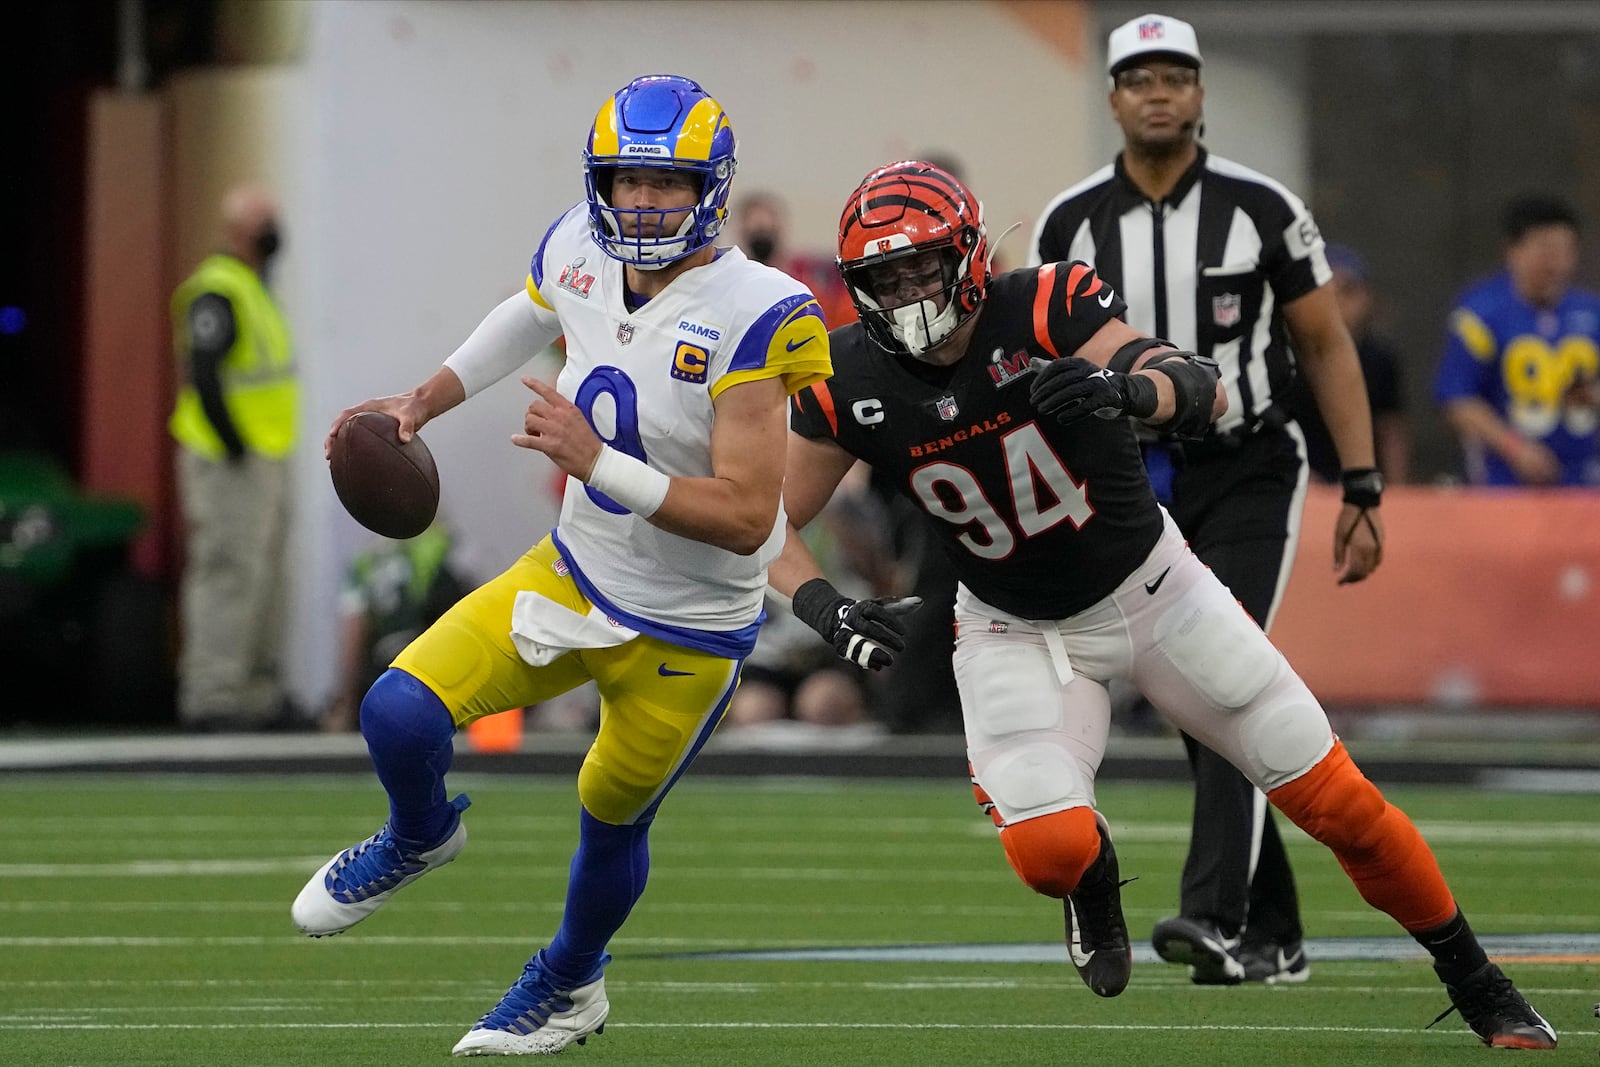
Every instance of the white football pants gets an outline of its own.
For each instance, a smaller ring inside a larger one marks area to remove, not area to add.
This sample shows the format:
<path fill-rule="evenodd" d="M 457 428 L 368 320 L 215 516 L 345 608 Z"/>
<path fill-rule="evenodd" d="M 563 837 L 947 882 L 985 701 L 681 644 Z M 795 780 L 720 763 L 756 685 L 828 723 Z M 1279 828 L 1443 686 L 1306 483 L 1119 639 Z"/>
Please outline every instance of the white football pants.
<path fill-rule="evenodd" d="M 1335 740 L 1323 708 L 1281 654 L 1211 571 L 1193 554 L 1169 517 L 1164 533 L 1146 560 L 1105 599 L 1067 620 L 1029 620 L 992 608 L 960 586 L 956 603 L 957 637 L 954 662 L 973 774 L 1007 824 L 1077 806 L 1095 806 L 1094 781 L 1106 748 L 1110 716 L 1108 681 L 1128 679 L 1179 728 L 1229 760 L 1264 792 L 1297 778 L 1328 754 Z"/>

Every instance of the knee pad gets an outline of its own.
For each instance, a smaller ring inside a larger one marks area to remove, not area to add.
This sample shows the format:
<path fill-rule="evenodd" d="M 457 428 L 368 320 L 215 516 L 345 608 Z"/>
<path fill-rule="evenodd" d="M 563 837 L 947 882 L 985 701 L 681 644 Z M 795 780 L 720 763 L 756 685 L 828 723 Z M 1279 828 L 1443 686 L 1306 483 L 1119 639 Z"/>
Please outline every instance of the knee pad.
<path fill-rule="evenodd" d="M 414 676 L 398 668 L 389 668 L 375 682 L 364 697 L 360 710 L 361 730 L 370 747 L 395 742 L 422 742 L 431 748 L 451 744 L 455 728 L 451 715 L 438 695 Z"/>
<path fill-rule="evenodd" d="M 636 776 L 619 777 L 610 767 L 595 760 L 591 755 L 580 768 L 577 781 L 579 799 L 583 808 L 599 821 L 614 826 L 625 826 L 654 815 L 649 809 L 656 783 L 640 783 Z"/>
<path fill-rule="evenodd" d="M 393 665 L 423 680 L 465 714 L 468 706 L 494 673 L 494 662 L 485 638 L 459 619 L 447 614 L 404 649 L 396 658 Z"/>
<path fill-rule="evenodd" d="M 1075 807 L 1011 824 L 1001 828 L 1000 836 L 1007 859 L 1023 882 L 1040 894 L 1063 900 L 1076 888 L 1083 874 L 1100 854 L 1100 833 L 1094 810 L 1088 807 Z"/>
<path fill-rule="evenodd" d="M 1092 795 L 1080 795 L 1085 791 L 1074 787 L 1081 779 L 1077 765 L 1066 751 L 1056 745 L 1044 742 L 1034 742 L 1011 748 L 982 761 L 980 804 L 989 803 L 996 809 L 990 813 L 998 825 L 1030 818 L 1076 804 L 1092 804 Z"/>
<path fill-rule="evenodd" d="M 1266 790 L 1271 790 L 1320 763 L 1329 753 L 1336 740 L 1325 712 L 1301 679 L 1291 671 L 1287 671 L 1251 702 L 1251 706 L 1240 716 L 1234 716 L 1242 755 L 1242 769 Z"/>

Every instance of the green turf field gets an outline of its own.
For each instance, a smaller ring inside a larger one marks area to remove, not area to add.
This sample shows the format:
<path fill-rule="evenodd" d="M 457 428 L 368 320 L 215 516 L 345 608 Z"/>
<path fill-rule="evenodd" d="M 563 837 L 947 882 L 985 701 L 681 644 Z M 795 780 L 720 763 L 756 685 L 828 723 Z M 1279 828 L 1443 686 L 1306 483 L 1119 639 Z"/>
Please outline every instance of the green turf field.
<path fill-rule="evenodd" d="M 689 777 L 670 797 L 654 830 L 651 886 L 618 940 L 606 981 L 613 1011 L 605 1034 L 562 1055 L 576 1064 L 793 1065 L 1163 1064 L 1298 1067 L 1521 1062 L 1594 1065 L 1600 1041 L 1592 1008 L 1600 996 L 1600 797 L 1511 795 L 1422 788 L 1389 791 L 1426 833 L 1481 934 L 1582 933 L 1565 962 L 1506 961 L 1507 970 L 1563 1037 L 1553 1054 L 1484 1050 L 1456 1018 L 1422 1029 L 1448 1002 L 1421 957 L 1337 961 L 1314 955 L 1312 981 L 1301 987 L 1192 988 L 1180 967 L 1140 962 L 1123 997 L 1102 1002 L 1080 984 L 1062 949 L 1060 909 L 1019 884 L 961 782 L 724 781 Z M 333 851 L 368 835 L 383 819 L 382 795 L 371 778 L 212 778 L 12 775 L 0 788 L 0 1063 L 35 1065 L 396 1065 L 438 1063 L 554 931 L 576 829 L 572 782 L 464 775 L 452 783 L 472 793 L 469 848 L 455 864 L 405 890 L 382 912 L 342 937 L 310 942 L 291 929 L 287 906 L 309 873 Z M 1110 783 L 1100 797 L 1119 841 L 1128 922 L 1141 949 L 1152 923 L 1172 910 L 1187 833 L 1187 787 Z M 1399 930 L 1361 902 L 1328 853 L 1289 828 L 1310 938 L 1387 938 Z M 980 955 L 965 962 L 707 958 L 743 950 L 1005 945 L 1037 958 Z"/>

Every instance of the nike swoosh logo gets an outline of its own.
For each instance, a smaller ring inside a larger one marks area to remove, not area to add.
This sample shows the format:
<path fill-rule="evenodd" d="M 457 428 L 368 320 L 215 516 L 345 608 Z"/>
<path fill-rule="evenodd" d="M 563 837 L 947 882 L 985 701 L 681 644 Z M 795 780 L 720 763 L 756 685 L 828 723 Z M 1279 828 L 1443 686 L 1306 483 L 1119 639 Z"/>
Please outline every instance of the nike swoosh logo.
<path fill-rule="evenodd" d="M 1088 966 L 1096 954 L 1096 950 L 1083 951 L 1082 936 L 1079 924 L 1077 920 L 1075 907 L 1069 899 L 1067 903 L 1073 910 L 1071 926 L 1071 935 L 1068 942 L 1069 954 L 1075 966 L 1081 968 Z"/>
<path fill-rule="evenodd" d="M 1154 595 L 1163 583 L 1167 575 L 1170 571 L 1170 566 L 1160 574 L 1154 581 L 1145 583 L 1145 588 L 1148 594 Z"/>
<path fill-rule="evenodd" d="M 786 342 L 786 350 L 791 353 L 808 344 L 815 340 L 815 335 L 811 335 L 797 342 L 792 340 Z"/>
<path fill-rule="evenodd" d="M 682 676 L 692 676 L 694 672 L 679 671 L 670 669 L 663 661 L 658 667 L 658 674 L 663 677 Z"/>
<path fill-rule="evenodd" d="M 1115 295 L 1108 288 L 1102 296 L 1097 298 L 1097 301 L 1102 308 L 1109 308 Z"/>

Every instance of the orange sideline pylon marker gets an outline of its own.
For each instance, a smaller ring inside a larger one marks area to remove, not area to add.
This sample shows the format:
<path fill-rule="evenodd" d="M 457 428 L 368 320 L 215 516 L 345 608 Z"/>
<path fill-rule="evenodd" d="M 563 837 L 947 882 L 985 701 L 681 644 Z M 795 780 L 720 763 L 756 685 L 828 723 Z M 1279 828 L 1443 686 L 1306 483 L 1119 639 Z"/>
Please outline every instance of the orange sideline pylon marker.
<path fill-rule="evenodd" d="M 518 707 L 500 713 L 484 716 L 469 723 L 467 729 L 469 745 L 475 753 L 501 753 L 518 751 L 521 746 L 523 730 L 524 708 Z"/>

